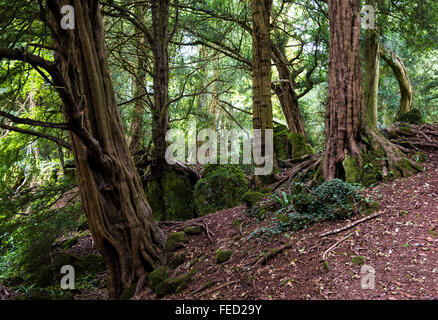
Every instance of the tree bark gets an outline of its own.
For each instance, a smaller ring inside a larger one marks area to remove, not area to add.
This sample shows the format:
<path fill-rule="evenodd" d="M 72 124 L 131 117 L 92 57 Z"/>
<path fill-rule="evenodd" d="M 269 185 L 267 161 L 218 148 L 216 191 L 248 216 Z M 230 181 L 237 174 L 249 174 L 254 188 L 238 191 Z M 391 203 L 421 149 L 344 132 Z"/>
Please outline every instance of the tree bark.
<path fill-rule="evenodd" d="M 374 29 L 369 29 L 366 31 L 365 46 L 365 73 L 364 96 L 367 117 L 371 125 L 377 126 L 378 122 L 378 110 L 377 106 L 378 102 L 379 70 L 379 61 L 380 57 L 379 52 L 379 37 L 377 31 Z M 366 5 L 376 6 L 376 1 L 374 0 L 367 0 Z"/>
<path fill-rule="evenodd" d="M 325 126 L 326 138 L 326 146 L 323 164 L 324 179 L 329 180 L 343 175 L 342 162 L 347 154 L 357 159 L 360 159 L 360 148 L 357 143 L 360 138 L 361 116 L 364 110 L 362 95 L 362 76 L 359 38 L 360 34 L 360 3 L 356 0 L 329 0 L 330 40 L 330 61 L 328 73 L 329 87 Z"/>
<path fill-rule="evenodd" d="M 286 58 L 284 52 L 281 52 L 279 47 L 273 48 L 273 53 L 272 57 L 280 78 L 280 85 L 274 85 L 274 91 L 278 98 L 287 123 L 288 127 L 291 132 L 300 134 L 306 137 L 304 122 L 299 107 L 298 96 L 293 86 L 292 77 L 290 69 Z"/>
<path fill-rule="evenodd" d="M 271 60 L 270 21 L 270 17 L 272 6 L 272 0 L 251 0 L 252 24 L 252 51 L 253 55 L 252 62 L 252 81 L 253 103 L 253 129 L 261 129 L 261 141 L 259 154 L 263 156 L 270 156 L 265 154 L 265 129 L 273 129 L 273 121 L 271 95 Z M 276 166 L 276 162 L 274 158 L 274 166 Z"/>
<path fill-rule="evenodd" d="M 81 199 L 97 249 L 103 256 L 109 275 L 109 298 L 118 298 L 124 290 L 143 282 L 148 273 L 166 261 L 163 254 L 164 236 L 152 219 L 150 207 L 144 195 L 143 188 L 127 145 L 118 110 L 105 50 L 103 28 L 99 4 L 97 0 L 73 0 L 67 1 L 47 0 L 47 10 L 45 18 L 52 33 L 53 43 L 56 48 L 55 61 L 57 68 L 62 74 L 62 79 L 54 79 L 64 105 L 64 113 L 72 131 L 70 136 L 76 167 Z M 75 8 L 76 26 L 75 30 L 65 30 L 61 28 L 61 5 L 70 4 Z"/>
<path fill-rule="evenodd" d="M 326 144 L 322 168 L 325 180 L 336 178 L 344 179 L 350 182 L 363 182 L 367 185 L 380 174 L 384 180 L 391 171 L 393 177 L 407 176 L 422 169 L 416 163 L 406 158 L 403 152 L 383 136 L 373 125 L 368 122 L 363 101 L 362 88 L 362 75 L 359 39 L 360 35 L 360 0 L 329 0 L 330 40 L 330 61 L 328 74 L 329 84 L 329 94 L 326 115 Z M 366 169 L 364 165 L 365 160 L 373 163 L 373 170 Z"/>
<path fill-rule="evenodd" d="M 390 52 L 384 47 L 380 45 L 379 53 L 381 57 L 391 68 L 399 84 L 401 98 L 400 99 L 400 107 L 398 115 L 406 114 L 411 110 L 413 102 L 413 92 L 412 87 L 410 81 L 408 77 L 406 68 L 401 58 L 394 52 Z"/>

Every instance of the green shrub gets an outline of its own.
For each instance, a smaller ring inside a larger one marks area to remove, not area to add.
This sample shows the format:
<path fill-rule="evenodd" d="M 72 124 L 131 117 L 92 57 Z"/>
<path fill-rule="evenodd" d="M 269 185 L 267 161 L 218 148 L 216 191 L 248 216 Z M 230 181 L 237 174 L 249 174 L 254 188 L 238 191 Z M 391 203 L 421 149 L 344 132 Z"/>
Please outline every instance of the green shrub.
<path fill-rule="evenodd" d="M 198 214 L 202 216 L 206 214 L 233 207 L 239 204 L 242 196 L 248 190 L 247 180 L 244 172 L 239 166 L 230 164 L 224 165 L 214 165 L 208 164 L 203 171 L 203 176 L 195 186 L 194 195 L 194 200 Z"/>

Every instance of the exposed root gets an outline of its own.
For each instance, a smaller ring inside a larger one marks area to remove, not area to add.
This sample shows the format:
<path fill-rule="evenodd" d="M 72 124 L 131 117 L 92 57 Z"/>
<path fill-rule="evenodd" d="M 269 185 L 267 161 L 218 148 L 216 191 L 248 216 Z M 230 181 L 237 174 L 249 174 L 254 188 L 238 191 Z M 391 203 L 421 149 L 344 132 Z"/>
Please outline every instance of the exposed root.
<path fill-rule="evenodd" d="M 304 175 L 309 172 L 313 171 L 320 165 L 321 161 L 321 155 L 313 155 L 309 156 L 306 156 L 299 159 L 289 160 L 288 163 L 292 165 L 293 169 L 290 174 L 284 177 L 275 184 L 272 191 L 276 190 L 284 184 L 284 183 L 289 182 L 300 173 Z M 291 161 L 298 163 L 294 167 L 291 162 Z"/>
<path fill-rule="evenodd" d="M 266 265 L 268 262 L 279 254 L 280 254 L 287 249 L 291 248 L 293 245 L 293 243 L 289 242 L 277 248 L 271 249 L 268 254 L 264 256 L 257 260 L 255 264 L 260 265 Z"/>
<path fill-rule="evenodd" d="M 201 227 L 207 236 L 210 242 L 213 242 L 213 237 L 214 235 L 208 226 L 208 225 L 205 221 L 203 216 L 202 218 L 198 218 L 193 220 L 183 221 L 158 221 L 157 223 L 160 228 L 164 226 L 170 226 L 175 227 L 175 231 L 180 231 L 186 228 L 186 227 L 195 226 Z"/>

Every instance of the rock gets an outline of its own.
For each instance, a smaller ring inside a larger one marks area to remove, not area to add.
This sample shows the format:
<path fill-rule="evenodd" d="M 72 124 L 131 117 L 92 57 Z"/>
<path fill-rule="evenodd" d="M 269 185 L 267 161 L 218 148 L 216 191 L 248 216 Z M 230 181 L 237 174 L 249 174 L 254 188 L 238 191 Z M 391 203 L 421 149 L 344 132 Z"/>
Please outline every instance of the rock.
<path fill-rule="evenodd" d="M 225 262 L 229 261 L 234 252 L 235 251 L 227 250 L 219 250 L 221 249 L 217 250 L 215 258 L 217 264 L 221 264 Z"/>
<path fill-rule="evenodd" d="M 165 244 L 166 251 L 170 252 L 180 248 L 183 247 L 183 244 L 188 241 L 187 240 L 185 237 L 185 233 L 183 232 L 173 232 L 167 237 L 166 242 L 166 246 Z"/>
<path fill-rule="evenodd" d="M 189 226 L 185 228 L 183 230 L 186 235 L 198 235 L 202 233 L 203 232 L 203 228 L 200 226 Z"/>

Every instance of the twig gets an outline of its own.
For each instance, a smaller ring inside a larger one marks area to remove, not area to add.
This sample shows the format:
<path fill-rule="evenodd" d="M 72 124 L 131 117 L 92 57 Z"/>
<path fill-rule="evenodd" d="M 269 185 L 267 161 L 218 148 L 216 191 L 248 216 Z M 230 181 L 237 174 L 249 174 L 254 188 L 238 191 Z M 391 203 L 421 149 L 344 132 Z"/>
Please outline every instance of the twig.
<path fill-rule="evenodd" d="M 340 240 L 338 241 L 323 253 L 322 258 L 323 261 L 326 261 L 327 259 L 327 255 L 338 245 L 352 236 L 356 232 L 353 232 L 351 233 Z"/>
<path fill-rule="evenodd" d="M 230 281 L 216 288 L 212 288 L 211 290 L 206 291 L 199 295 L 199 297 L 204 295 L 218 290 L 224 287 L 235 283 L 239 281 L 240 280 L 233 280 L 235 281 Z"/>
<path fill-rule="evenodd" d="M 329 235 L 336 234 L 351 228 L 361 223 L 377 217 L 378 216 L 380 216 L 382 212 L 378 212 L 368 216 L 367 216 L 358 220 L 343 227 L 320 234 L 320 237 L 324 237 Z"/>

